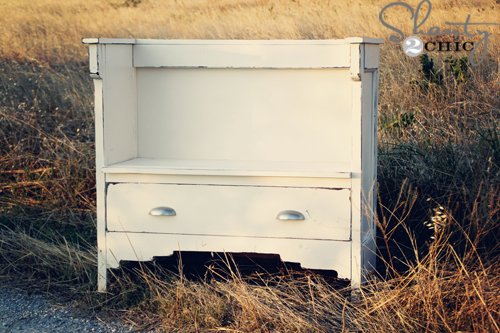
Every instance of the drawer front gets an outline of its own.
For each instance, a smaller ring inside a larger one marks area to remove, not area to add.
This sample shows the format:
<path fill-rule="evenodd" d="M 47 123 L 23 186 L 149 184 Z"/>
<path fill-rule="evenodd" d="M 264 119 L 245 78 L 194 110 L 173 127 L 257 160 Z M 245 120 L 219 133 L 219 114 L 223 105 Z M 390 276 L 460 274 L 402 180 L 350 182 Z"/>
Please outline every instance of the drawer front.
<path fill-rule="evenodd" d="M 336 240 L 350 240 L 350 189 L 331 189 L 242 186 L 144 184 L 120 183 L 108 185 L 106 207 L 107 231 L 115 231 L 228 236 L 294 238 Z M 277 218 L 278 213 L 289 210 L 300 213 L 304 216 L 304 220 L 281 220 Z M 158 207 L 171 207 L 177 215 L 169 216 L 152 216 L 149 211 Z"/>

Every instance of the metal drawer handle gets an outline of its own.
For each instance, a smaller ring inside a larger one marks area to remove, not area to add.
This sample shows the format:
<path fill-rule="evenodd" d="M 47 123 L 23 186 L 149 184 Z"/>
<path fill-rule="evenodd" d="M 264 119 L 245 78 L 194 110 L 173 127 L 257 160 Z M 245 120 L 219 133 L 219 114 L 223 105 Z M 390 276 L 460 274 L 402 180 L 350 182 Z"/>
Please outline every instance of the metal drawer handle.
<path fill-rule="evenodd" d="M 305 218 L 303 214 L 299 212 L 290 210 L 286 210 L 279 213 L 276 218 L 280 220 L 305 220 Z"/>
<path fill-rule="evenodd" d="M 153 216 L 175 216 L 176 214 L 175 210 L 169 207 L 157 207 L 150 210 L 149 214 Z"/>

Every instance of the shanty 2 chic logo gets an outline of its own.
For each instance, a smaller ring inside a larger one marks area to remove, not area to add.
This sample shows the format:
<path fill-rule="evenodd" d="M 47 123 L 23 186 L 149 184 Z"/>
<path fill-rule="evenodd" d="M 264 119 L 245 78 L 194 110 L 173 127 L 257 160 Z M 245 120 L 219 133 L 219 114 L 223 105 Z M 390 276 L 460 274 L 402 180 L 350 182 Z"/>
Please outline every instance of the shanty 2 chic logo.
<path fill-rule="evenodd" d="M 409 56 L 414 57 L 419 55 L 423 52 L 424 46 L 423 42 L 422 41 L 419 37 L 413 36 L 409 36 L 411 37 L 406 38 L 404 42 L 403 43 L 403 51 Z"/>
<path fill-rule="evenodd" d="M 464 32 L 461 32 L 456 29 L 447 28 L 442 31 L 438 26 L 430 27 L 427 32 L 419 29 L 429 17 L 431 13 L 432 6 L 430 0 L 423 0 L 415 10 L 408 4 L 401 2 L 392 3 L 384 7 L 379 14 L 379 19 L 383 25 L 397 33 L 399 35 L 391 35 L 389 39 L 393 42 L 400 42 L 404 40 L 403 45 L 403 51 L 409 56 L 414 57 L 420 55 L 424 49 L 427 51 L 472 51 L 469 58 L 471 65 L 476 66 L 482 63 L 486 55 L 488 43 L 488 39 L 492 34 L 485 30 L 478 29 L 474 31 L 473 26 L 480 26 L 493 25 L 500 26 L 500 23 L 480 23 L 470 22 L 470 13 L 467 17 L 464 23 L 457 23 L 445 22 L 446 25 L 453 26 L 462 26 Z M 394 6 L 402 6 L 408 9 L 414 22 L 412 31 L 414 35 L 434 36 L 455 35 L 462 35 L 468 37 L 480 36 L 481 38 L 476 44 L 472 41 L 461 42 L 457 41 L 453 42 L 437 42 L 429 41 L 425 43 L 418 36 L 411 36 L 405 39 L 404 33 L 397 28 L 385 22 L 383 15 L 385 11 Z M 425 17 L 420 23 L 418 20 L 420 10 L 424 4 L 427 4 L 427 12 Z M 481 59 L 477 62 L 474 61 L 474 53 L 482 46 L 482 52 Z"/>

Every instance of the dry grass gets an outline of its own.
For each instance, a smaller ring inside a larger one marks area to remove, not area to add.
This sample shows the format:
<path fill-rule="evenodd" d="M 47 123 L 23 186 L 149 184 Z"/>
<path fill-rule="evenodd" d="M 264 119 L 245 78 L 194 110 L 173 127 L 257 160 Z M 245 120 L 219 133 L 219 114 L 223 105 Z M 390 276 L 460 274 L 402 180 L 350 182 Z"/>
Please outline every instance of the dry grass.
<path fill-rule="evenodd" d="M 0 266 L 0 277 L 3 282 L 30 289 L 50 293 L 63 290 L 71 294 L 86 291 L 88 284 L 96 280 L 95 271 L 97 260 L 94 251 L 90 250 L 88 246 L 83 247 L 65 242 L 57 244 L 29 236 L 25 233 L 2 229 L 0 233 L 0 250 L 2 262 Z"/>
<path fill-rule="evenodd" d="M 421 82 L 419 59 L 406 57 L 398 44 L 389 41 L 390 31 L 379 22 L 378 14 L 391 0 L 357 0 L 340 2 L 324 0 L 144 0 L 140 1 L 122 0 L 37 0 L 0 1 L 0 232 L 0 277 L 3 281 L 23 283 L 50 293 L 63 290 L 71 295 L 82 294 L 82 308 L 106 310 L 136 324 L 138 328 L 160 327 L 166 330 L 224 330 L 244 332 L 301 331 L 424 332 L 500 332 L 500 167 L 500 74 L 500 27 L 482 27 L 491 32 L 486 60 L 479 66 L 471 69 L 469 82 L 458 86 L 442 60 L 450 54 L 428 53 L 445 76 L 443 86 L 422 90 L 410 81 Z M 90 36 L 134 38 L 266 39 L 306 39 L 366 36 L 385 38 L 386 44 L 381 48 L 379 130 L 379 275 L 373 275 L 356 302 L 351 302 L 344 291 L 336 290 L 316 276 L 270 277 L 257 281 L 240 276 L 237 271 L 231 271 L 221 279 L 194 282 L 159 270 L 139 270 L 138 282 L 125 275 L 117 279 L 110 293 L 102 295 L 91 293 L 95 288 L 95 178 L 93 133 L 92 84 L 88 75 L 87 48 L 81 44 L 81 38 Z M 469 13 L 473 22 L 498 22 L 500 7 L 498 0 L 434 0 L 431 15 L 425 25 L 444 27 L 444 22 L 464 22 Z M 412 23 L 406 11 L 390 9 L 385 16 L 386 21 L 411 35 Z M 420 1 L 407 1 L 414 9 Z M 453 52 L 455 58 L 468 55 Z"/>
<path fill-rule="evenodd" d="M 354 36 L 367 36 L 384 38 L 387 42 L 391 32 L 380 23 L 378 14 L 382 8 L 393 1 L 387 0 L 320 1 L 316 0 L 171 0 L 143 0 L 136 6 L 124 6 L 131 0 L 73 0 L 69 1 L 55 0 L 36 1 L 20 0 L 0 2 L 2 17 L 0 24 L 0 57 L 20 61 L 36 61 L 65 64 L 86 59 L 86 49 L 80 42 L 82 37 L 159 38 L 218 39 L 327 39 Z M 444 21 L 464 22 L 468 14 L 472 15 L 472 22 L 497 22 L 500 5 L 495 0 L 487 1 L 444 0 L 434 2 L 431 16 L 426 23 L 426 27 L 437 26 L 444 28 Z M 409 14 L 400 9 L 391 9 L 386 12 L 386 21 L 401 29 L 407 34 L 412 30 L 412 24 Z M 496 50 L 493 54 L 498 56 L 498 39 L 489 44 Z M 498 28 L 488 27 L 484 29 L 498 35 Z M 416 8 L 420 1 L 412 0 L 409 4 Z M 398 78 L 401 74 L 398 67 L 393 67 Z M 402 61 L 400 54 L 395 61 Z M 408 73 L 414 73 L 411 67 Z"/>
<path fill-rule="evenodd" d="M 381 279 L 374 276 L 360 292 L 357 301 L 350 301 L 350 289 L 342 290 L 334 289 L 322 279 L 314 276 L 278 276 L 262 278 L 244 278 L 236 271 L 228 270 L 223 279 L 199 281 L 194 282 L 168 273 L 164 274 L 160 268 L 139 268 L 135 279 L 125 276 L 115 282 L 107 299 L 102 299 L 99 306 L 112 304 L 116 308 L 116 296 L 123 301 L 135 300 L 135 306 L 128 305 L 129 310 L 121 314 L 123 318 L 140 329 L 159 327 L 167 331 L 178 329 L 189 331 L 212 330 L 233 330 L 239 332 L 352 332 L 491 332 L 498 331 L 500 300 L 500 266 L 498 262 L 485 263 L 471 251 L 469 259 L 462 258 L 450 244 L 445 231 L 437 234 L 427 255 L 415 261 L 404 261 L 410 267 L 404 275 L 391 269 L 392 278 Z"/>

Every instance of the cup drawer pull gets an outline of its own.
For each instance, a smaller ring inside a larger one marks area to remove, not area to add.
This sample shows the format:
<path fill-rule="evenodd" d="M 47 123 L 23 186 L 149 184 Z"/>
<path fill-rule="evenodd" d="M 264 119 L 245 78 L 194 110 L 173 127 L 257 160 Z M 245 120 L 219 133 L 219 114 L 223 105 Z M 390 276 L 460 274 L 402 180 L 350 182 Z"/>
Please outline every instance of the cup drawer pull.
<path fill-rule="evenodd" d="M 279 220 L 305 220 L 305 218 L 303 214 L 299 212 L 290 210 L 286 210 L 279 213 L 276 218 Z"/>
<path fill-rule="evenodd" d="M 175 210 L 169 207 L 157 207 L 150 210 L 149 214 L 153 216 L 175 216 L 176 214 Z"/>

